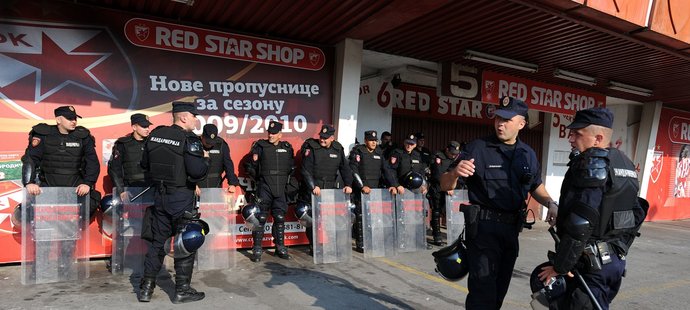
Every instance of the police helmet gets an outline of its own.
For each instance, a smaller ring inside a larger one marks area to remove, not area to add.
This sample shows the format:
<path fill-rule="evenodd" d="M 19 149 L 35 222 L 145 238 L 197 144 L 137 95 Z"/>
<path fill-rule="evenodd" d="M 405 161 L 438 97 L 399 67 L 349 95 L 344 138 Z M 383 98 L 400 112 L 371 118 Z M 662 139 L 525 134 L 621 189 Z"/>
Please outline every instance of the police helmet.
<path fill-rule="evenodd" d="M 113 194 L 108 194 L 104 196 L 103 197 L 100 202 L 100 208 L 104 215 L 105 216 L 111 216 L 113 211 L 115 211 L 113 209 L 121 204 L 121 200 L 117 197 L 113 196 Z"/>
<path fill-rule="evenodd" d="M 554 265 L 550 262 L 544 262 L 536 267 L 532 272 L 530 276 L 530 288 L 533 293 L 540 292 L 545 296 L 548 301 L 553 301 L 564 295 L 566 291 L 566 279 L 563 275 L 559 275 L 549 280 L 547 285 L 539 279 L 538 274 L 542 272 L 542 268 L 546 266 L 550 266 Z"/>
<path fill-rule="evenodd" d="M 22 223 L 22 204 L 18 203 L 15 207 L 11 216 L 11 223 L 16 227 L 21 227 Z"/>
<path fill-rule="evenodd" d="M 303 226 L 307 227 L 311 227 L 313 223 L 312 216 L 312 212 L 310 204 L 303 202 L 299 201 L 296 205 L 294 209 L 295 215 L 299 220 L 299 221 Z"/>
<path fill-rule="evenodd" d="M 422 175 L 416 172 L 412 171 L 411 171 L 406 174 L 403 177 L 402 183 L 404 187 L 408 189 L 413 190 L 420 188 L 423 184 L 424 180 Z"/>
<path fill-rule="evenodd" d="M 203 245 L 205 238 L 203 227 L 199 223 L 190 221 L 181 229 L 178 232 L 174 237 L 170 237 L 165 243 L 165 251 L 171 256 L 175 258 L 182 258 L 187 257 L 193 254 Z"/>
<path fill-rule="evenodd" d="M 263 225 L 260 220 L 261 212 L 259 207 L 255 204 L 250 203 L 244 206 L 241 211 L 245 222 L 246 227 L 253 231 L 263 231 Z"/>
<path fill-rule="evenodd" d="M 469 267 L 466 261 L 466 246 L 465 246 L 461 236 L 459 236 L 452 244 L 432 253 L 436 266 L 435 270 L 443 279 L 450 281 L 458 281 L 464 278 L 469 272 Z"/>

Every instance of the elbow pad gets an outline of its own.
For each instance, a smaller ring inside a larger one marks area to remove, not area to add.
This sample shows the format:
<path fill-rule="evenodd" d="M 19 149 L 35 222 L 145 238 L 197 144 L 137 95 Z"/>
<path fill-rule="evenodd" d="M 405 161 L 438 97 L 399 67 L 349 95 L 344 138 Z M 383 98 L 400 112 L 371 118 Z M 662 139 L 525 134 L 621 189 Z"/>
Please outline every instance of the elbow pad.
<path fill-rule="evenodd" d="M 22 182 L 24 185 L 32 183 L 35 183 L 35 179 L 36 175 L 35 166 L 32 160 L 26 156 L 27 157 L 22 159 L 23 164 L 22 167 Z"/>

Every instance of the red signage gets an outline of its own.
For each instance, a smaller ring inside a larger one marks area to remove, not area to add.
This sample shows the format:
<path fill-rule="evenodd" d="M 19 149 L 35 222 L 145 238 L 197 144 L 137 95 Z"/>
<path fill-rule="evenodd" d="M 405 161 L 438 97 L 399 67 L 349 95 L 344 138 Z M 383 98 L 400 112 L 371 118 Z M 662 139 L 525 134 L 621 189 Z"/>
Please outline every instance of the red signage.
<path fill-rule="evenodd" d="M 125 25 L 125 35 L 129 42 L 137 46 L 192 54 L 268 64 L 315 71 L 322 69 L 325 63 L 325 54 L 318 48 L 297 44 L 242 35 L 174 24 L 139 18 L 132 18 Z"/>
<path fill-rule="evenodd" d="M 482 86 L 481 90 L 482 102 L 497 104 L 501 97 L 507 96 L 518 98 L 528 103 L 530 109 L 546 112 L 565 114 L 575 114 L 577 111 L 594 107 L 605 106 L 606 97 L 604 95 L 577 89 L 544 83 L 484 70 L 482 76 Z"/>
<path fill-rule="evenodd" d="M 679 143 L 690 144 L 690 118 L 674 116 L 672 117 L 668 126 L 668 137 L 671 142 L 675 143 Z"/>

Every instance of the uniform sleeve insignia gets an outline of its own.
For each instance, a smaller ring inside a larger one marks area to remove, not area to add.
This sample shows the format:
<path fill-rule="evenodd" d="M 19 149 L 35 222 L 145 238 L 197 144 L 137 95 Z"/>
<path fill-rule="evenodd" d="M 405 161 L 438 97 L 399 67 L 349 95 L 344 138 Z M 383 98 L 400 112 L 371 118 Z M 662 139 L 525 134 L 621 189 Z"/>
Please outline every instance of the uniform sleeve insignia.
<path fill-rule="evenodd" d="M 73 107 L 74 106 L 69 106 L 69 110 L 73 112 L 75 111 Z"/>
<path fill-rule="evenodd" d="M 358 153 L 356 156 L 356 161 L 359 162 L 360 162 L 360 156 Z"/>
<path fill-rule="evenodd" d="M 395 157 L 391 157 L 390 160 L 391 164 L 395 164 L 397 160 L 397 158 Z"/>
<path fill-rule="evenodd" d="M 36 147 L 37 146 L 41 143 L 41 139 L 37 137 L 32 137 L 32 139 L 31 143 L 32 147 Z"/>
<path fill-rule="evenodd" d="M 441 159 L 437 157 L 436 160 L 436 164 L 439 164 L 440 166 L 441 162 Z"/>
<path fill-rule="evenodd" d="M 253 154 L 252 159 L 254 161 L 258 161 L 259 157 L 258 154 Z"/>
<path fill-rule="evenodd" d="M 305 158 L 307 155 L 308 157 L 310 153 L 310 149 L 306 149 L 304 153 Z"/>

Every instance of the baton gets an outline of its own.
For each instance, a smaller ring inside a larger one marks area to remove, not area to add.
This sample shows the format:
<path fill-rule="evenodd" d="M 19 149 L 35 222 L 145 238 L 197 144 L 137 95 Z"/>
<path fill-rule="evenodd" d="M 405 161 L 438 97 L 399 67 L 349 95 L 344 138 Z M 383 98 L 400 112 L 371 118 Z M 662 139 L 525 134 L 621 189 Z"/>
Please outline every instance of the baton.
<path fill-rule="evenodd" d="M 132 198 L 130 199 L 130 203 L 131 202 L 137 199 L 143 195 L 145 193 L 153 187 L 151 186 L 148 187 L 143 190 L 138 194 Z"/>
<path fill-rule="evenodd" d="M 590 298 L 593 304 L 598 310 L 602 310 L 601 306 L 600 305 L 592 292 L 582 276 L 581 275 L 577 269 L 573 269 L 572 272 L 577 278 L 581 284 L 585 289 L 587 294 Z M 555 241 L 557 247 L 560 242 L 560 239 L 558 235 L 557 235 L 553 226 L 548 229 L 548 230 L 551 235 Z"/>

